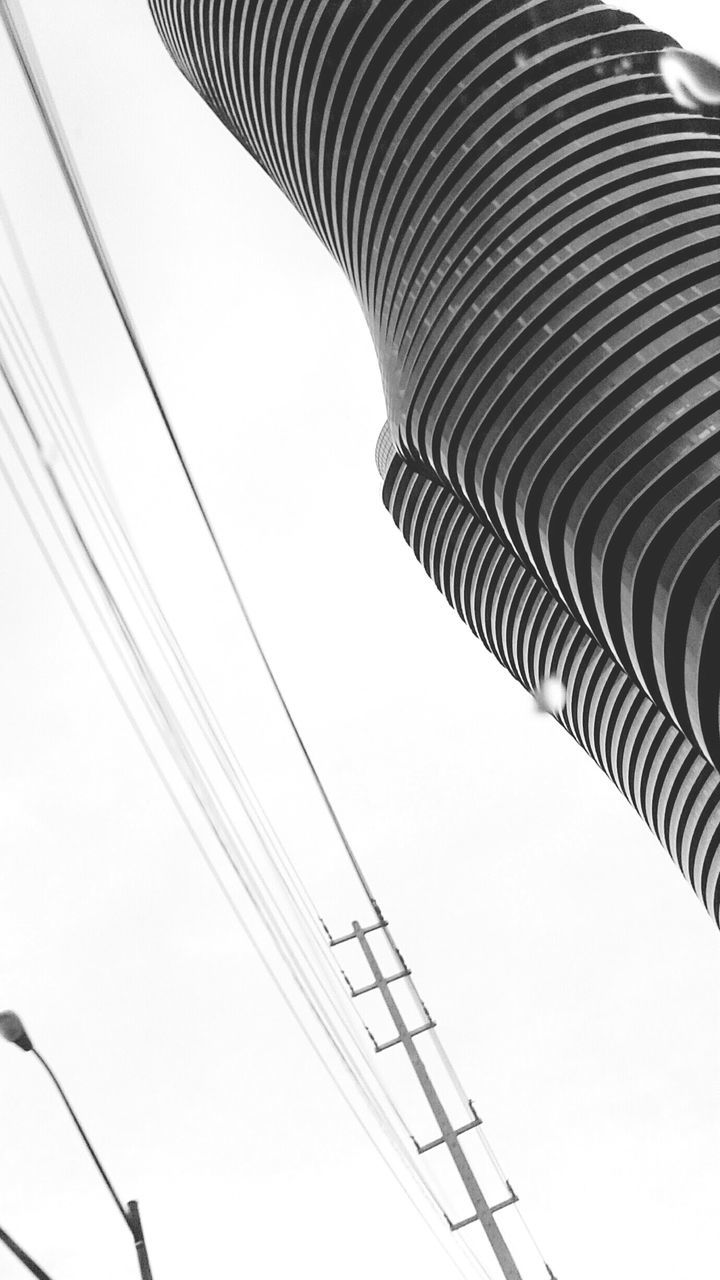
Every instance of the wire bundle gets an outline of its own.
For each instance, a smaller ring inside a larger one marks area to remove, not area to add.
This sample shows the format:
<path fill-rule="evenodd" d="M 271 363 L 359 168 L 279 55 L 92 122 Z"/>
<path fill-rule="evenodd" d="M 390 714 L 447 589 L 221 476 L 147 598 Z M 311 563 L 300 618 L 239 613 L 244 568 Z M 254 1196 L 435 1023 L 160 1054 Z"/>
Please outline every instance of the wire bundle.
<path fill-rule="evenodd" d="M 0 218 L 39 333 L 54 367 L 52 376 L 5 283 L 0 280 L 0 368 L 8 402 L 0 417 L 6 449 L 0 468 L 59 585 L 209 869 L 290 1011 L 388 1166 L 437 1235 L 445 1212 L 434 1182 L 419 1165 L 408 1126 L 374 1064 L 365 1032 L 329 951 L 320 918 L 207 699 L 148 579 L 101 465 L 4 204 L 0 200 Z M 0 12 L 81 221 L 232 591 L 323 802 L 368 901 L 379 916 L 377 904 L 280 689 L 199 494 L 157 387 L 26 31 L 5 0 L 0 0 Z M 461 1260 L 442 1237 L 443 1247 L 462 1274 L 489 1274 L 466 1239 L 458 1239 Z M 438 1036 L 431 1032 L 435 1048 L 469 1119 L 474 1113 Z M 502 1182 L 506 1179 L 481 1130 L 477 1132 Z M 428 1014 L 411 977 L 406 984 L 419 1011 Z M 388 929 L 386 939 L 400 961 L 401 955 Z"/>

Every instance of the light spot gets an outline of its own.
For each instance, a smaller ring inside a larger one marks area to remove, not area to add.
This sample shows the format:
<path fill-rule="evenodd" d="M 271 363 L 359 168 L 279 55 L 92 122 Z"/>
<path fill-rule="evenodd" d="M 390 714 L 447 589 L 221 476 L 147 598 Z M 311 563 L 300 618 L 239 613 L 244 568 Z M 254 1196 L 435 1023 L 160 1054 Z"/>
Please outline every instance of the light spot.
<path fill-rule="evenodd" d="M 672 49 L 661 53 L 659 60 L 659 69 L 668 90 L 679 105 L 689 110 L 696 111 L 705 106 L 720 106 L 720 68 L 704 57 L 679 49 Z"/>
<path fill-rule="evenodd" d="M 556 674 L 550 674 L 541 681 L 534 695 L 537 710 L 544 714 L 558 715 L 564 710 L 567 698 L 567 692 L 563 682 Z"/>

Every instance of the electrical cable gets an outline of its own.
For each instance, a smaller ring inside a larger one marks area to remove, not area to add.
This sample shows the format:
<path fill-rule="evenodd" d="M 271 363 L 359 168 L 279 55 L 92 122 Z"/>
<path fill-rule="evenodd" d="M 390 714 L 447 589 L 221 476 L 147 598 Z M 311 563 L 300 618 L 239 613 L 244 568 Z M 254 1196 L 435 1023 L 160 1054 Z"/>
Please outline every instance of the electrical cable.
<path fill-rule="evenodd" d="M 368 900 L 380 921 L 382 917 L 377 902 L 348 839 L 274 673 L 209 517 L 160 394 L 86 193 L 41 69 L 27 27 L 12 14 L 9 0 L 0 0 L 0 14 L 60 169 L 115 306 L 216 553 L 264 668 L 312 776 L 327 812 Z M 433 1032 L 433 1041 L 463 1105 L 468 1108 L 467 1096 L 438 1037 Z M 480 1137 L 500 1177 L 505 1176 L 482 1132 Z M 419 1008 L 428 1013 L 411 978 L 409 988 Z M 400 953 L 387 927 L 385 932 L 392 949 L 400 958 Z M 90 553 L 86 548 L 93 569 L 101 582 L 102 576 Z M 285 865 L 292 872 L 292 865 L 288 859 Z M 223 753 L 226 747 L 217 739 Z M 42 452 L 42 447 L 36 439 L 37 448 Z M 72 522 L 71 512 L 65 513 Z"/>
<path fill-rule="evenodd" d="M 41 68 L 27 27 L 21 32 L 20 25 L 11 13 L 8 0 L 0 0 L 0 10 L 8 34 L 76 209 L 125 330 L 221 565 L 264 668 L 346 854 L 378 920 L 382 919 L 380 908 L 337 814 L 274 672 L 224 553 L 174 429 L 137 333 L 135 325 L 95 217 Z M 428 1013 L 411 978 L 409 986 L 418 1007 Z M 501 1177 L 506 1179 L 485 1137 L 480 1136 Z M 467 1095 L 453 1072 L 458 1095 L 467 1110 Z M 447 1069 L 450 1060 L 433 1032 L 433 1039 Z M 398 955 L 399 951 L 390 932 L 386 930 L 388 941 Z"/>
<path fill-rule="evenodd" d="M 52 470 L 42 452 L 42 448 L 38 434 L 29 421 L 26 421 L 26 426 L 30 434 L 34 444 L 39 453 L 46 472 L 52 474 Z M 103 591 L 105 595 L 107 603 L 110 604 L 116 622 L 121 621 L 121 617 L 120 612 L 115 603 L 109 597 L 105 586 L 103 586 Z M 89 548 L 85 547 L 84 549 L 92 570 L 96 577 L 101 577 L 99 569 L 96 560 L 89 551 Z M 24 406 L 23 406 L 21 398 L 18 396 L 16 387 L 14 387 L 11 379 L 10 386 L 11 392 L 15 401 L 16 405 L 21 413 L 21 416 L 26 417 L 23 413 Z M 68 511 L 66 514 L 70 520 L 71 526 L 76 537 L 77 537 L 82 541 L 82 536 L 76 521 Z M 60 496 L 58 482 L 53 478 L 53 486 L 57 495 Z M 55 571 L 56 579 L 60 580 L 60 584 L 63 588 L 66 595 L 67 595 L 67 591 L 64 587 L 64 585 Z M 219 882 L 223 888 L 226 897 L 228 897 L 228 893 L 223 884 L 221 878 Z M 414 1176 L 417 1177 L 417 1172 L 411 1165 L 410 1168 Z M 261 953 L 260 953 L 261 957 L 264 961 L 266 968 L 270 968 Z M 19 494 L 16 488 L 15 491 L 15 496 L 19 501 Z M 216 879 L 218 879 L 217 873 L 215 872 L 210 862 L 210 864 Z M 6 479 L 10 480 L 5 467 L 2 468 L 6 473 Z M 197 843 L 197 833 L 191 828 Z M 286 996 L 284 996 L 286 1003 L 290 1003 L 290 1007 L 293 1008 L 292 1004 L 288 1001 Z M 171 792 L 177 805 L 177 797 Z M 7 369 L 2 369 L 5 374 L 7 380 Z M 79 617 L 77 610 L 73 609 L 77 617 Z M 94 646 L 98 656 L 100 656 L 96 646 Z M 134 656 L 137 661 L 138 656 L 135 651 Z M 7 431 L 7 424 L 4 420 L 4 424 Z M 50 557 L 51 568 L 54 568 Z M 216 834 L 220 837 L 220 833 L 216 830 Z M 274 976 L 274 980 L 277 984 L 277 978 Z M 257 945 L 254 941 L 253 944 L 257 949 Z M 206 855 L 205 857 L 206 862 L 209 861 Z M 213 826 L 215 825 L 211 818 L 211 822 Z M 111 683 L 116 684 L 111 678 Z M 27 512 L 25 509 L 26 519 L 27 517 Z M 446 1246 L 443 1242 L 443 1247 L 446 1248 Z M 45 558 L 49 558 L 47 553 Z M 356 1107 L 352 1109 L 356 1112 Z M 129 638 L 126 634 L 125 639 Z M 131 719 L 135 719 L 134 718 L 131 714 Z M 271 973 L 272 976 L 272 970 L 268 969 Z M 343 1090 L 344 1096 L 347 1096 Z M 126 709 L 127 711 L 127 705 L 125 702 Z M 231 904 L 232 906 L 232 900 L 230 897 Z M 23 505 L 21 500 L 21 502 L 21 508 Z M 102 665 L 106 665 L 104 661 Z M 56 533 L 59 532 L 56 528 Z M 363 1126 L 367 1129 L 366 1125 Z M 246 884 L 246 890 L 248 887 Z M 295 1015 L 297 1018 L 297 1013 Z"/>
<path fill-rule="evenodd" d="M 338 975 L 335 966 L 330 963 L 324 939 L 323 938 L 322 943 L 318 937 L 318 944 L 321 945 L 321 952 L 323 960 L 330 965 L 330 969 L 333 977 L 337 979 Z M 313 911 L 312 915 L 307 918 L 312 920 L 313 925 L 318 926 L 317 914 Z M 296 882 L 301 884 L 296 875 L 295 877 Z M 346 998 L 342 1009 L 345 1009 Z M 288 864 L 291 868 L 291 865 L 288 860 Z M 17 338 L 17 333 L 13 335 Z M 354 1026 L 354 1018 L 353 1023 Z"/>
<path fill-rule="evenodd" d="M 324 940 L 320 941 L 319 926 L 318 916 L 311 908 L 310 902 L 305 893 L 307 919 L 311 920 L 318 935 L 318 944 L 322 952 L 323 960 L 327 961 L 329 972 L 332 972 L 333 977 L 337 977 L 337 973 L 336 966 L 332 965 L 327 956 L 327 946 L 324 945 Z M 274 832 L 268 830 L 268 825 L 265 821 L 265 830 L 263 834 L 263 838 L 273 838 L 274 845 L 280 855 L 284 855 L 284 866 L 292 875 L 295 880 L 296 887 L 304 888 L 300 879 L 293 870 L 291 862 L 280 845 Z M 3 315 L 7 324 L 8 322 L 8 315 L 6 315 L 6 292 L 3 285 L 0 281 L 0 315 Z M 165 620 L 161 617 L 164 624 L 165 638 L 173 644 L 174 653 L 178 658 L 178 649 L 177 642 L 169 629 Z M 17 351 L 18 335 L 17 325 L 10 319 L 10 335 L 15 351 Z M 258 803 L 253 793 L 249 796 L 245 796 L 246 807 L 255 803 L 255 810 L 259 809 Z M 237 786 L 237 775 L 238 767 L 237 760 L 234 760 L 233 765 L 235 775 L 232 779 L 233 783 Z M 184 674 L 192 684 L 192 674 L 184 665 L 183 670 Z M 257 819 L 263 822 L 264 815 L 260 810 L 254 814 L 254 820 Z M 219 745 L 226 757 L 227 755 L 227 742 Z M 228 764 L 227 759 L 223 759 L 225 773 L 228 773 Z M 246 776 L 242 776 L 242 781 L 246 788 L 248 785 Z M 192 688 L 196 695 L 200 692 L 195 684 Z M 208 715 L 209 708 L 205 706 L 202 710 Z M 37 352 L 33 348 L 33 354 L 37 363 Z M 179 653 L 179 660 L 185 661 L 181 652 Z M 27 341 L 27 333 L 23 330 L 24 337 Z M 38 400 L 37 392 L 35 393 L 36 403 Z M 156 603 L 153 597 L 151 603 Z M 17 320 L 17 314 L 14 319 Z M 26 384 L 28 380 L 26 375 Z"/>
<path fill-rule="evenodd" d="M 391 1097 L 388 1096 L 388 1101 L 396 1115 L 397 1118 L 404 1127 L 407 1133 L 410 1133 L 396 1106 Z M 316 910 L 311 911 L 311 919 L 314 925 L 318 925 L 318 915 L 316 915 Z M 323 959 L 327 959 L 327 946 L 325 946 L 323 940 Z M 286 855 L 286 866 L 292 870 L 292 865 Z M 68 383 L 67 375 L 63 377 L 64 385 Z M 336 969 L 332 964 L 332 968 L 333 978 L 336 973 Z M 17 237 L 13 237 L 15 246 L 17 246 Z M 306 899 L 308 907 L 311 908 L 310 900 Z M 17 342 L 17 332 L 14 333 L 15 342 Z M 36 361 L 37 363 L 37 354 L 34 350 L 32 355 L 35 355 Z M 301 883 L 295 875 L 296 883 Z M 9 215 L 6 215 L 6 220 L 9 220 Z M 45 324 L 42 328 L 46 329 L 47 325 Z M 35 293 L 36 304 L 37 306 L 37 297 Z M 89 434 L 86 429 L 86 436 Z M 26 334 L 26 341 L 27 339 L 27 332 Z M 35 396 L 37 402 L 37 395 L 36 397 Z"/>
<path fill-rule="evenodd" d="M 280 686 L 276 678 L 195 482 L 146 356 L 81 179 L 26 25 L 13 15 L 9 0 L 0 0 L 0 14 L 56 159 L 124 329 L 143 373 L 146 382 L 230 587 L 267 674 L 335 829 L 371 904 L 376 908 L 376 902 Z"/>
<path fill-rule="evenodd" d="M 39 437 L 37 431 L 32 433 L 36 447 L 41 448 Z M 43 461 L 47 468 L 47 459 L 43 457 Z M 326 954 L 326 949 L 323 953 Z"/>
<path fill-rule="evenodd" d="M 46 466 L 46 468 L 51 476 L 55 488 L 57 493 L 57 485 L 51 467 L 48 466 L 48 459 L 44 456 L 42 443 L 41 443 L 39 435 L 31 429 L 29 420 L 27 426 L 30 430 L 36 447 L 40 453 Z M 66 514 L 73 525 L 76 535 L 79 536 L 79 530 L 76 524 L 71 518 L 71 514 L 68 510 Z M 86 548 L 94 570 L 97 574 L 98 570 L 98 567 L 89 554 L 89 550 Z M 17 330 L 12 334 L 17 342 Z M 17 393 L 14 397 L 19 408 Z M 130 643 L 130 636 L 126 634 L 126 640 Z M 440 1208 L 436 1195 L 434 1198 L 436 1203 Z M 478 1259 L 474 1259 L 478 1265 L 482 1266 Z M 322 952 L 325 956 L 327 953 L 325 947 Z M 402 1120 L 396 1108 L 395 1108 L 397 1116 Z M 36 395 L 35 397 L 36 401 L 40 398 Z M 6 321 L 7 319 L 7 312 L 6 314 Z"/>
<path fill-rule="evenodd" d="M 405 1194 L 433 1231 L 441 1246 L 455 1267 L 459 1265 L 449 1249 L 445 1237 L 439 1233 L 436 1222 L 428 1219 L 427 1214 L 417 1202 L 384 1152 L 340 1080 L 332 1070 L 284 989 L 261 947 L 249 929 L 236 903 L 175 792 L 156 755 L 120 688 L 54 563 L 53 558 L 42 539 L 23 499 L 0 456 L 0 470 L 24 518 L 28 524 L 58 585 L 94 652 L 124 710 L 140 739 L 156 771 L 238 923 L 253 947 L 260 961 L 304 1035 L 365 1132 Z M 3 427 L 8 427 L 3 415 L 1 420 Z"/>

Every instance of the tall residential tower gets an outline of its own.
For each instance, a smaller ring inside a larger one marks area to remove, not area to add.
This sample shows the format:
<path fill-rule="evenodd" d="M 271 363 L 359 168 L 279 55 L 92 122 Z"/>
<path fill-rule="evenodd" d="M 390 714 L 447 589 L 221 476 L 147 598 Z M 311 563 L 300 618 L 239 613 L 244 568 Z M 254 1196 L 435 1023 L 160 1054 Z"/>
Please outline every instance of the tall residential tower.
<path fill-rule="evenodd" d="M 720 119 L 679 107 L 659 77 L 658 54 L 676 42 L 605 4 L 557 0 L 149 0 L 155 21 L 174 59 L 202 97 L 294 203 L 343 267 L 364 310 L 378 354 L 388 418 L 377 449 L 385 505 L 439 589 L 507 668 L 531 690 L 551 672 L 567 686 L 567 707 L 557 716 L 654 828 L 716 920 L 720 913 Z"/>

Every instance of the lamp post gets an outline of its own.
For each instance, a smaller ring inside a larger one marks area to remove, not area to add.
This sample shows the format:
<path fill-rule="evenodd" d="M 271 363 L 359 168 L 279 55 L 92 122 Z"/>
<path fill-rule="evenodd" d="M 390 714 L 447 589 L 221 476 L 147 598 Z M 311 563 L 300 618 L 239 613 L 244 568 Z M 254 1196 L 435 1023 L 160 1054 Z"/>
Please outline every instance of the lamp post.
<path fill-rule="evenodd" d="M 56 1075 L 48 1063 L 32 1042 L 19 1016 L 11 1011 L 0 1013 L 0 1036 L 23 1051 L 32 1053 L 41 1064 L 55 1086 L 112 1198 L 132 1235 L 137 1255 L 142 1280 L 152 1280 L 152 1276 L 141 1223 L 137 1201 L 131 1201 L 124 1206 L 113 1186 Z M 36 1274 L 43 1274 L 37 1270 Z"/>

